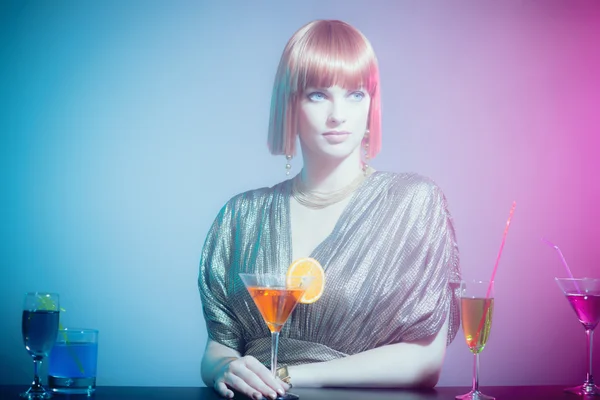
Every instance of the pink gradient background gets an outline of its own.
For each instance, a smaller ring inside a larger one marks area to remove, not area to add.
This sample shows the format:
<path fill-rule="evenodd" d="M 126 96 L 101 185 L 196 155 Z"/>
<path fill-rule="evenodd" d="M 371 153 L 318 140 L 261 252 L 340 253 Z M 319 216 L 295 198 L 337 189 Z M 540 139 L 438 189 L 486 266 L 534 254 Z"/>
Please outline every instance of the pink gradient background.
<path fill-rule="evenodd" d="M 271 157 L 265 147 L 271 85 L 283 46 L 295 29 L 315 18 L 338 18 L 354 24 L 369 37 L 380 59 L 382 77 L 383 151 L 372 164 L 380 170 L 415 171 L 434 178 L 446 193 L 456 224 L 465 279 L 490 277 L 512 200 L 517 207 L 496 278 L 496 308 L 490 341 L 481 358 L 481 385 L 579 384 L 585 376 L 585 333 L 552 278 L 565 274 L 556 253 L 539 241 L 542 236 L 560 245 L 575 275 L 600 277 L 600 2 L 592 0 L 418 1 L 310 1 L 291 3 L 260 1 L 163 2 L 149 1 L 87 3 L 62 1 L 1 3 L 0 8 L 0 173 L 2 179 L 0 300 L 4 311 L 0 320 L 0 383 L 29 383 L 33 369 L 21 342 L 20 317 L 22 294 L 35 289 L 60 292 L 66 324 L 100 329 L 99 385 L 200 386 L 199 365 L 206 339 L 196 282 L 198 258 L 206 232 L 221 205 L 236 192 L 273 184 L 285 178 L 284 157 Z M 472 360 L 460 332 L 448 350 L 440 385 L 469 386 Z M 597 339 L 594 365 L 600 374 L 600 343 Z M 299 160 L 292 160 L 293 171 L 300 169 Z"/>

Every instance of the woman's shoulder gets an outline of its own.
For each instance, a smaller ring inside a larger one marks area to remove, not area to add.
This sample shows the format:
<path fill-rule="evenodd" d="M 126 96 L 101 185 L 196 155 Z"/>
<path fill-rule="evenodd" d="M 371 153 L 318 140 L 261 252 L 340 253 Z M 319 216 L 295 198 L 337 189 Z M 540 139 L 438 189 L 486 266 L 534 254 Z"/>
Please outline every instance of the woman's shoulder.
<path fill-rule="evenodd" d="M 416 173 L 378 172 L 379 178 L 385 186 L 383 199 L 386 199 L 382 203 L 392 207 L 400 213 L 416 210 L 415 212 L 439 215 L 445 218 L 450 216 L 448 209 L 448 203 L 445 195 L 441 188 L 432 178 Z"/>
<path fill-rule="evenodd" d="M 429 196 L 442 193 L 440 188 L 436 182 L 431 178 L 417 173 L 409 172 L 400 173 L 385 171 L 377 171 L 375 174 L 379 182 L 386 187 L 388 194 L 405 196 L 409 195 L 413 196 L 418 194 Z"/>
<path fill-rule="evenodd" d="M 250 210 L 272 202 L 275 197 L 285 192 L 290 181 L 287 180 L 270 187 L 262 187 L 245 191 L 237 194 L 230 198 L 225 204 L 223 208 L 228 209 L 232 211 L 236 210 L 238 211 L 251 209 Z"/>

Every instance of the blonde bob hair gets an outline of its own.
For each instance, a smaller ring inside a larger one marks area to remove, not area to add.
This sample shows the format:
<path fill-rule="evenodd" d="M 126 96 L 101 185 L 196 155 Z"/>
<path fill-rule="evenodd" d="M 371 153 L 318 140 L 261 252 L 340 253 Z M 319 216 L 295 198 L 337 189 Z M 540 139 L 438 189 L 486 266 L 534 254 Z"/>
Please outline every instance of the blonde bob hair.
<path fill-rule="evenodd" d="M 381 125 L 379 71 L 377 60 L 371 45 L 364 35 L 355 28 L 345 22 L 334 20 L 317 20 L 309 23 L 298 30 L 288 42 L 283 52 L 276 75 L 272 95 L 268 136 L 268 148 L 273 155 L 296 155 L 297 113 L 299 100 L 307 87 L 325 88 L 337 85 L 349 89 L 361 88 L 367 91 L 371 97 L 368 121 L 368 155 L 370 159 L 377 155 L 381 147 Z"/>

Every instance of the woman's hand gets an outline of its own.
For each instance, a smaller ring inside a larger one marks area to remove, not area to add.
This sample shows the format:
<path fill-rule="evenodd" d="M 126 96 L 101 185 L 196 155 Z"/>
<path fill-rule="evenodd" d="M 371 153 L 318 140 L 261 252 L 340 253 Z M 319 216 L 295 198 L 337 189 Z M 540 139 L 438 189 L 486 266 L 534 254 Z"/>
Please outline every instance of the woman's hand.
<path fill-rule="evenodd" d="M 234 395 L 234 390 L 256 400 L 260 400 L 264 397 L 274 399 L 279 395 L 284 395 L 289 388 L 289 385 L 274 377 L 268 369 L 255 358 L 251 356 L 245 356 L 243 357 L 227 359 L 214 375 L 214 389 L 220 395 L 227 398 L 232 398 Z"/>

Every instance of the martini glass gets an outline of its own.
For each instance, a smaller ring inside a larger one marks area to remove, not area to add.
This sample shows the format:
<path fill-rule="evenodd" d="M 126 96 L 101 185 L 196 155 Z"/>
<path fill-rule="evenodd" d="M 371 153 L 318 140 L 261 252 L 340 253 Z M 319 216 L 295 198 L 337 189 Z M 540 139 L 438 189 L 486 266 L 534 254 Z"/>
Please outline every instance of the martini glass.
<path fill-rule="evenodd" d="M 255 303 L 270 331 L 272 339 L 271 346 L 271 373 L 276 377 L 277 363 L 277 355 L 279 336 L 280 331 L 310 284 L 313 280 L 313 276 L 308 276 L 288 277 L 284 274 L 268 273 L 258 273 L 254 274 L 240 273 L 240 277 Z M 278 400 L 286 399 L 284 400 L 298 399 L 298 396 L 287 392 L 284 396 L 279 396 Z"/>
<path fill-rule="evenodd" d="M 467 344 L 470 350 L 474 355 L 472 390 L 466 394 L 455 397 L 459 400 L 495 400 L 495 398 L 484 394 L 479 390 L 479 355 L 483 350 L 489 337 L 491 326 L 494 303 L 493 281 L 461 281 L 461 288 L 460 292 L 461 300 L 461 319 L 463 331 Z"/>
<path fill-rule="evenodd" d="M 586 278 L 579 279 L 575 278 L 554 278 L 563 292 L 585 330 L 587 338 L 588 358 L 588 370 L 586 379 L 582 385 L 566 389 L 564 391 L 582 396 L 600 396 L 600 388 L 594 384 L 592 372 L 592 356 L 593 332 L 600 321 L 600 279 Z"/>

